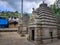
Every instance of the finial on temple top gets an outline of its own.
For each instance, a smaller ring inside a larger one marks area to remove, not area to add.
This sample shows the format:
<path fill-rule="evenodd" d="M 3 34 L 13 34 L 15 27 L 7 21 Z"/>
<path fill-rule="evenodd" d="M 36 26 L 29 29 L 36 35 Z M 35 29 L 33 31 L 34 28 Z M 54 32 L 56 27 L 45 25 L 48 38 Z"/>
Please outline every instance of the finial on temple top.
<path fill-rule="evenodd" d="M 44 5 L 44 0 L 43 3 Z"/>
<path fill-rule="evenodd" d="M 34 11 L 34 8 L 31 9 Z"/>

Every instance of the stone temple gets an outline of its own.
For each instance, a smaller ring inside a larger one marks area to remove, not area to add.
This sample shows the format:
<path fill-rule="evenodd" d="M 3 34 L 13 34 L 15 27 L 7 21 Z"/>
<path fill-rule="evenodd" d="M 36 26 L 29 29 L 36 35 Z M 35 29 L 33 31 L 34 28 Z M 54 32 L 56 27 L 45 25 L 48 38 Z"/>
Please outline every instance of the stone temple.
<path fill-rule="evenodd" d="M 51 10 L 53 9 L 51 9 L 47 6 L 48 5 L 43 2 L 44 3 L 40 4 L 38 8 L 36 9 L 33 8 L 32 16 L 31 16 L 30 20 L 29 31 L 28 29 L 29 33 L 28 31 L 29 35 L 29 40 L 34 41 L 32 42 L 36 42 L 36 44 L 43 43 L 43 42 L 47 42 L 55 40 L 57 40 L 56 36 L 57 38 L 57 23 L 55 15 L 53 11 Z"/>

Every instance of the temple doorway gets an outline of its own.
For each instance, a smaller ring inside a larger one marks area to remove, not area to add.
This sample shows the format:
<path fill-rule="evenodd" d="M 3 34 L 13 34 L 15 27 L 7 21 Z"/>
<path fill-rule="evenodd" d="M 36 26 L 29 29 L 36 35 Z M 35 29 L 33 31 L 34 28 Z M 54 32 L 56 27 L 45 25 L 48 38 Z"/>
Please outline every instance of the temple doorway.
<path fill-rule="evenodd" d="M 49 32 L 50 34 L 51 39 L 53 39 L 53 32 Z"/>
<path fill-rule="evenodd" d="M 32 40 L 34 40 L 34 30 L 32 30 Z"/>

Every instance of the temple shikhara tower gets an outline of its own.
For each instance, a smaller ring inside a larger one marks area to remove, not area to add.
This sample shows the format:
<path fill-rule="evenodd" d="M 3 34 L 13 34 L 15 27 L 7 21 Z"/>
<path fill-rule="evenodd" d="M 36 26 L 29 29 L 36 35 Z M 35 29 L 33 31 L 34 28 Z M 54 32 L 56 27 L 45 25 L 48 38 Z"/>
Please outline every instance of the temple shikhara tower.
<path fill-rule="evenodd" d="M 37 42 L 37 44 L 45 42 L 49 42 L 50 41 L 58 39 L 56 38 L 57 36 L 57 23 L 56 18 L 54 12 L 47 6 L 48 5 L 43 2 L 40 6 L 39 4 L 39 7 L 36 9 L 33 8 L 33 10 L 32 15 L 30 19 L 29 32 L 29 39 L 35 41 L 33 42 Z"/>

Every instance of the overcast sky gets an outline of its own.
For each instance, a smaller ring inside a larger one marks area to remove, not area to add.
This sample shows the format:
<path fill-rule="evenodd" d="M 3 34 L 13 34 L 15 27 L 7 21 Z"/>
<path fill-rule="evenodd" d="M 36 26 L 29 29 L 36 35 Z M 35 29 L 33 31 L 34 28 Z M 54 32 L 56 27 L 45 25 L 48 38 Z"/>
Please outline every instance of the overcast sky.
<path fill-rule="evenodd" d="M 0 0 L 0 11 L 19 11 L 20 13 L 21 9 L 21 0 Z M 36 8 L 40 5 L 38 4 L 41 4 L 43 0 L 24 0 L 24 12 L 31 13 L 32 11 L 33 6 L 35 8 Z M 49 5 L 53 4 L 55 1 L 56 0 L 44 0 L 46 4 L 47 3 Z"/>

